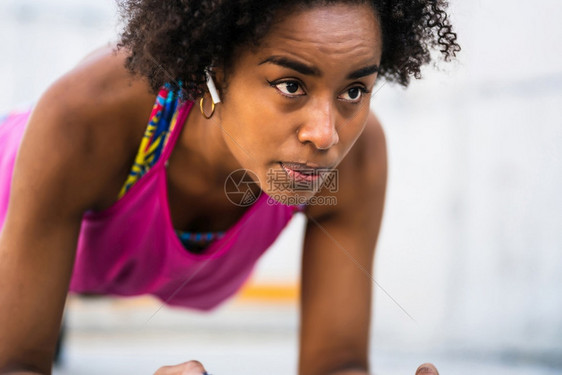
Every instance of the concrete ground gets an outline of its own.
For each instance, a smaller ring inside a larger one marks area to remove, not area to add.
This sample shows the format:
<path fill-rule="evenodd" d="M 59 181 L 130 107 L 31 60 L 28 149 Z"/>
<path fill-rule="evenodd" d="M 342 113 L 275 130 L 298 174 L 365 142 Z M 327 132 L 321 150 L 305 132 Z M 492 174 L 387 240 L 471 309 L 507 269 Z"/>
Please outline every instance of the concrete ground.
<path fill-rule="evenodd" d="M 296 374 L 297 352 L 297 314 L 294 304 L 254 304 L 246 302 L 231 302 L 214 312 L 205 314 L 181 310 L 163 308 L 155 301 L 145 298 L 128 300 L 94 299 L 72 299 L 69 303 L 66 319 L 68 328 L 61 365 L 54 370 L 54 375 L 95 375 L 152 374 L 159 366 L 179 363 L 192 359 L 200 360 L 212 375 L 242 374 L 249 375 L 279 375 Z M 413 374 L 419 364 L 429 361 L 436 364 L 442 375 L 488 374 L 499 375 L 547 375 L 562 374 L 562 368 L 550 368 L 539 363 L 525 362 L 491 356 L 485 357 L 460 353 L 430 352 L 422 350 L 398 350 L 383 348 L 372 347 L 371 361 L 373 374 L 400 375 Z"/>

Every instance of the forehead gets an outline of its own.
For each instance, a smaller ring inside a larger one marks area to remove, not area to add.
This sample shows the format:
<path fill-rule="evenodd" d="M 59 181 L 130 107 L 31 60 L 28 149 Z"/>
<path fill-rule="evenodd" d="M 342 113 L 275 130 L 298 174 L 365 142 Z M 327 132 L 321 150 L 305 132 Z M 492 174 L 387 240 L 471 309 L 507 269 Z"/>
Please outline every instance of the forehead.
<path fill-rule="evenodd" d="M 382 49 L 382 38 L 379 21 L 374 9 L 368 4 L 344 4 L 338 3 L 329 5 L 320 5 L 303 9 L 296 9 L 279 14 L 269 31 L 260 43 L 257 53 L 263 55 L 279 52 L 295 53 L 305 58 L 314 57 L 331 60 L 342 58 L 367 60 L 379 62 Z"/>

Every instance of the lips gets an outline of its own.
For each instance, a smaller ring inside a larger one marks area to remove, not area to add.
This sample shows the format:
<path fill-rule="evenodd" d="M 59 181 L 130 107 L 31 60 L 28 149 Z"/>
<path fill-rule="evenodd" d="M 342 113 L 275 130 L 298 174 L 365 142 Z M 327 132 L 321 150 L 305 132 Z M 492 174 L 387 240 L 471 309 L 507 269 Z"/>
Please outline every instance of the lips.
<path fill-rule="evenodd" d="M 296 181 L 296 182 L 311 183 L 318 180 L 321 175 L 320 171 L 326 171 L 328 168 L 313 167 L 309 165 L 300 163 L 286 162 L 279 162 L 280 165 L 290 178 Z"/>

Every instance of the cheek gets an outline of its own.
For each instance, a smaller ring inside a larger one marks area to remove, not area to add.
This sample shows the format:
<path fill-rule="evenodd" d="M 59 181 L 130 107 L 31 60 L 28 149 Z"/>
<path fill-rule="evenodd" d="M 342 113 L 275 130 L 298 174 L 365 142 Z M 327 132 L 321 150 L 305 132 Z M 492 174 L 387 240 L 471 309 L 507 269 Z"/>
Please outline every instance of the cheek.
<path fill-rule="evenodd" d="M 234 140 L 238 140 L 252 149 L 271 148 L 272 144 L 284 137 L 287 130 L 282 126 L 283 120 L 283 114 L 275 112 L 275 106 L 260 98 L 255 98 L 251 101 L 249 97 L 247 100 L 232 100 L 225 108 L 221 117 L 224 129 L 229 132 Z"/>
<path fill-rule="evenodd" d="M 349 141 L 353 142 L 361 134 L 364 129 L 370 112 L 369 107 L 368 109 L 363 110 L 358 113 L 357 112 L 349 116 L 342 117 L 339 124 L 337 126 L 338 133 L 340 137 L 340 141 L 349 142 Z"/>
<path fill-rule="evenodd" d="M 276 158 L 275 154 L 280 136 L 276 133 L 274 121 L 275 117 L 271 115 L 270 111 L 266 110 L 263 105 L 250 105 L 249 101 L 241 100 L 229 100 L 227 104 L 221 109 L 221 114 L 220 118 L 222 130 L 222 136 L 224 141 L 234 158 L 242 168 L 252 171 L 257 174 L 262 184 L 266 174 L 266 169 L 271 167 L 271 161 Z"/>
<path fill-rule="evenodd" d="M 341 159 L 347 154 L 355 143 L 359 138 L 365 129 L 368 117 L 370 112 L 366 112 L 365 114 L 359 114 L 351 121 L 345 122 L 338 126 L 338 135 L 340 141 L 338 145 L 340 147 L 339 151 Z"/>
<path fill-rule="evenodd" d="M 286 113 L 278 101 L 279 97 L 265 80 L 266 79 L 256 78 L 255 72 L 247 73 L 244 71 L 232 78 L 227 93 L 224 110 L 225 114 L 224 119 L 230 123 L 235 122 L 236 128 L 252 130 L 255 133 L 274 133 L 281 132 L 283 127 L 279 125 L 285 117 Z"/>

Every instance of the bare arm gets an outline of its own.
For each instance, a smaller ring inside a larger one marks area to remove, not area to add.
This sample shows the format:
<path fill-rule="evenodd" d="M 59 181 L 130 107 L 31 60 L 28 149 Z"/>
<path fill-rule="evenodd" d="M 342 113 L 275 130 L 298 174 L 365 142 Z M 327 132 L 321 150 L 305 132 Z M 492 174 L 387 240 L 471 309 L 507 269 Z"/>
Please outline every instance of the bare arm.
<path fill-rule="evenodd" d="M 0 239 L 0 272 L 3 276 L 4 286 L 0 292 L 0 349 L 0 368 L 4 371 L 24 370 L 49 373 L 73 263 L 76 244 L 80 224 L 81 214 L 86 207 L 89 194 L 80 190 L 79 180 L 87 177 L 68 173 L 77 169 L 73 164 L 81 161 L 79 156 L 63 138 L 65 129 L 63 116 L 57 111 L 53 93 L 41 102 L 32 116 L 18 156 L 13 179 L 9 208 Z"/>
<path fill-rule="evenodd" d="M 130 104 L 116 96 L 128 96 L 109 86 L 107 95 L 97 89 L 105 84 L 95 75 L 104 76 L 113 58 L 107 58 L 111 61 L 91 61 L 59 80 L 42 97 L 30 118 L 15 166 L 8 212 L 0 237 L 0 273 L 2 280 L 0 291 L 0 373 L 25 373 L 50 374 L 54 351 L 73 265 L 82 216 L 85 210 L 101 208 L 110 204 L 114 201 L 142 133 L 121 121 Z M 139 102 L 144 106 L 136 111 L 147 117 L 152 103 L 145 110 L 144 101 Z M 140 91 L 132 85 L 120 84 L 129 90 Z M 138 133 L 137 139 L 131 139 L 130 133 Z M 119 107 L 120 112 L 115 112 L 114 108 Z"/>
<path fill-rule="evenodd" d="M 363 139 L 354 155 L 349 154 L 339 167 L 340 173 L 339 191 L 333 195 L 338 199 L 336 207 L 310 207 L 307 213 L 308 221 L 304 246 L 302 279 L 300 356 L 299 373 L 310 375 L 363 375 L 368 373 L 368 352 L 371 306 L 373 257 L 382 217 L 385 195 L 387 167 L 385 140 L 382 127 L 371 114 Z"/>

